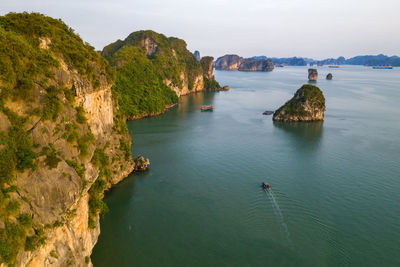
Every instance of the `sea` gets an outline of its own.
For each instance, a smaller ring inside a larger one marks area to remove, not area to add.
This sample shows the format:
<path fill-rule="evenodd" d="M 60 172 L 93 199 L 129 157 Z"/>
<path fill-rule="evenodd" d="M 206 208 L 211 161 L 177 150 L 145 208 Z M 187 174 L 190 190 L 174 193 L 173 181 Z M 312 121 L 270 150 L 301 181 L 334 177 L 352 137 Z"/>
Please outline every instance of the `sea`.
<path fill-rule="evenodd" d="M 322 90 L 326 100 L 325 118 L 323 122 L 299 123 L 273 122 L 272 116 L 262 115 L 264 111 L 277 109 L 293 96 L 297 89 L 307 82 L 307 67 L 288 66 L 268 72 L 215 71 L 215 76 L 221 85 L 230 85 L 228 92 L 202 92 L 182 97 L 177 107 L 160 116 L 127 122 L 134 141 L 133 156 L 141 155 L 150 158 L 151 164 L 147 172 L 131 175 L 106 193 L 105 201 L 111 211 L 101 217 L 101 234 L 91 257 L 94 266 L 341 266 L 400 266 L 400 68 L 381 70 L 368 67 L 346 65 L 339 68 L 318 67 L 319 78 L 315 84 Z M 200 105 L 213 105 L 213 112 L 201 112 Z M 261 187 L 262 181 L 271 184 L 268 191 Z M 333 80 L 324 79 L 329 72 L 333 74 Z"/>

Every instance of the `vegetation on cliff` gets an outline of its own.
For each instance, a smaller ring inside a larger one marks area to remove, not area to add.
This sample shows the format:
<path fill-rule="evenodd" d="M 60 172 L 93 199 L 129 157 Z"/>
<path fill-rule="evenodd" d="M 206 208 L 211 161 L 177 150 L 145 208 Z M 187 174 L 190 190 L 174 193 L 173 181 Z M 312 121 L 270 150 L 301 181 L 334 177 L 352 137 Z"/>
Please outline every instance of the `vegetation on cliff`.
<path fill-rule="evenodd" d="M 24 194 L 30 190 L 26 186 L 35 187 L 41 181 L 45 187 L 47 182 L 37 179 L 55 169 L 57 175 L 67 183 L 76 177 L 80 180 L 69 183 L 74 187 L 78 186 L 82 193 L 89 189 L 89 223 L 92 228 L 96 222 L 93 218 L 106 209 L 102 201 L 102 195 L 105 188 L 100 185 L 103 181 L 110 183 L 111 164 L 119 164 L 108 160 L 108 152 L 103 140 L 96 139 L 92 131 L 81 103 L 76 102 L 77 92 L 75 86 L 75 80 L 84 85 L 83 89 L 94 92 L 101 88 L 109 88 L 114 80 L 114 71 L 107 61 L 60 20 L 55 19 L 36 13 L 11 13 L 0 17 L 0 263 L 14 264 L 17 256 L 22 250 L 33 251 L 46 243 L 46 229 L 63 225 L 58 219 L 68 218 L 59 214 L 42 218 L 32 207 L 32 200 Z M 130 150 L 130 141 L 122 131 L 127 128 L 125 122 L 116 116 L 115 136 L 120 136 L 120 141 L 112 147 L 113 153 L 124 155 L 126 150 L 119 147 L 126 147 Z M 99 171 L 99 182 L 86 180 L 85 171 L 90 161 Z M 73 82 L 67 86 L 65 79 L 68 74 L 72 77 Z M 50 207 L 53 203 L 47 203 L 50 214 L 57 210 Z M 26 179 L 33 179 L 25 184 Z M 114 155 L 116 162 L 119 156 Z"/>
<path fill-rule="evenodd" d="M 23 98 L 27 96 L 33 87 L 37 77 L 40 75 L 42 79 L 50 78 L 53 76 L 52 67 L 58 67 L 59 63 L 53 55 L 62 55 L 63 60 L 69 65 L 78 70 L 79 74 L 86 76 L 92 81 L 94 87 L 99 87 L 99 73 L 106 76 L 108 81 L 112 82 L 114 78 L 114 73 L 111 67 L 106 62 L 88 43 L 84 43 L 80 37 L 70 28 L 60 20 L 55 19 L 36 13 L 10 13 L 0 18 L 0 51 L 1 65 L 0 72 L 3 88 L 7 88 L 7 90 L 2 90 L 2 94 L 10 94 L 14 96 Z M 48 49 L 41 49 L 41 46 L 48 47 Z"/>
<path fill-rule="evenodd" d="M 123 41 L 119 40 L 105 47 L 102 52 L 103 56 L 117 69 L 117 78 L 116 83 L 113 89 L 116 93 L 122 113 L 128 117 L 132 117 L 161 112 L 165 107 L 178 101 L 176 94 L 170 87 L 183 88 L 185 82 L 190 90 L 193 90 L 197 77 L 202 74 L 202 69 L 200 64 L 193 55 L 186 47 L 186 43 L 180 39 L 172 37 L 167 37 L 152 31 L 139 31 L 131 34 Z M 167 80 L 171 87 L 166 86 Z"/>
<path fill-rule="evenodd" d="M 149 114 L 161 112 L 166 106 L 177 102 L 178 98 L 175 92 L 164 83 L 160 74 L 159 70 L 153 62 L 138 48 L 134 46 L 125 46 L 115 54 L 113 59 L 119 62 L 125 62 L 124 65 L 117 69 L 117 76 L 115 84 L 113 88 L 115 95 L 119 101 L 120 110 L 125 117 L 132 118 L 145 114 Z"/>
<path fill-rule="evenodd" d="M 317 87 L 309 84 L 304 84 L 301 88 L 297 90 L 293 98 L 287 102 L 277 110 L 275 112 L 273 116 L 273 120 L 278 121 L 306 121 L 323 120 L 325 108 L 325 99 L 321 90 Z"/>

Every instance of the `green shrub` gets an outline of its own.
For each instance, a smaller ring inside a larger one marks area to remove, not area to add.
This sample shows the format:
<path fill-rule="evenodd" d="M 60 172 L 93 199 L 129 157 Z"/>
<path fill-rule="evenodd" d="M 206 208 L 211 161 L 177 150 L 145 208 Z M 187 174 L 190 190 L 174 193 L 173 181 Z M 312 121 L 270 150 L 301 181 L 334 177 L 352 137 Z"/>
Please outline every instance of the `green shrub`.
<path fill-rule="evenodd" d="M 35 234 L 26 238 L 25 249 L 25 250 L 29 251 L 33 251 L 37 249 L 39 247 L 45 245 L 46 241 L 46 239 L 44 231 L 42 228 L 37 228 L 39 229 L 35 229 Z"/>
<path fill-rule="evenodd" d="M 54 258 L 58 259 L 58 255 L 57 255 L 56 251 L 52 250 L 50 253 L 50 256 Z"/>
<path fill-rule="evenodd" d="M 26 231 L 22 225 L 7 221 L 5 223 L 5 228 L 0 228 L 0 262 L 2 261 L 11 265 L 14 263 L 16 257 L 19 250 L 24 247 L 25 242 L 26 238 Z"/>
<path fill-rule="evenodd" d="M 45 120 L 49 120 L 56 121 L 63 108 L 63 102 L 59 99 L 58 94 L 62 91 L 53 86 L 51 86 L 46 89 L 46 93 L 47 92 L 44 96 L 44 105 L 42 113 L 42 118 Z"/>
<path fill-rule="evenodd" d="M 20 209 L 20 203 L 18 201 L 14 200 L 10 200 L 7 204 L 6 208 L 6 212 L 9 214 L 14 215 L 18 213 Z"/>
<path fill-rule="evenodd" d="M 32 228 L 33 219 L 32 218 L 29 214 L 25 213 L 23 213 L 19 215 L 18 218 L 19 223 L 25 228 L 27 229 Z"/>
<path fill-rule="evenodd" d="M 57 220 L 57 221 L 54 222 L 52 226 L 54 228 L 63 226 L 65 224 L 62 222 Z"/>
<path fill-rule="evenodd" d="M 126 161 L 127 161 L 132 158 L 132 152 L 131 147 L 129 143 L 130 142 L 128 142 L 121 138 L 120 141 L 120 148 L 124 153 L 124 157 Z"/>
<path fill-rule="evenodd" d="M 34 169 L 36 168 L 35 159 L 37 158 L 37 154 L 33 150 L 33 143 L 30 136 L 28 134 L 22 127 L 21 125 L 11 127 L 8 133 L 0 133 L 0 136 L 2 136 L 1 141 L 4 147 L 0 152 L 0 184 L 5 182 L 7 183 L 11 182 L 14 178 L 15 171 L 23 172 L 24 170 L 29 168 Z"/>
<path fill-rule="evenodd" d="M 87 122 L 87 118 L 86 117 L 85 112 L 82 106 L 78 106 L 77 108 L 76 106 L 76 113 L 77 111 L 76 118 L 77 122 L 81 124 L 83 124 Z"/>
<path fill-rule="evenodd" d="M 42 150 L 41 155 L 45 155 L 46 156 L 45 161 L 46 164 L 50 169 L 57 168 L 58 164 L 61 160 L 62 159 L 58 158 L 59 153 L 56 150 L 54 144 L 50 143 L 48 147 L 44 147 Z"/>
<path fill-rule="evenodd" d="M 208 90 L 216 90 L 221 88 L 221 87 L 218 82 L 214 79 L 209 79 L 205 77 L 203 77 L 204 83 L 204 88 Z"/>
<path fill-rule="evenodd" d="M 65 130 L 61 138 L 65 139 L 67 142 L 72 143 L 77 142 L 79 138 L 78 126 L 77 125 L 72 123 L 69 123 L 65 125 Z"/>
<path fill-rule="evenodd" d="M 66 160 L 66 163 L 75 170 L 78 175 L 80 178 L 84 179 L 86 169 L 84 165 L 80 162 L 75 161 L 71 160 Z"/>
<path fill-rule="evenodd" d="M 92 158 L 91 161 L 96 168 L 101 168 L 108 167 L 110 163 L 109 162 L 109 158 L 107 154 L 106 154 L 104 150 L 97 148 L 95 150 Z"/>
<path fill-rule="evenodd" d="M 93 230 L 96 226 L 96 220 L 95 220 L 99 212 L 100 213 L 104 213 L 108 211 L 108 207 L 107 206 L 103 201 L 103 193 L 106 188 L 107 184 L 107 183 L 104 179 L 99 177 L 92 185 L 90 189 L 89 190 L 89 206 L 88 227 Z"/>
<path fill-rule="evenodd" d="M 64 95 L 68 102 L 72 105 L 75 103 L 75 94 L 73 90 L 71 89 L 69 89 L 65 87 L 63 89 Z"/>
<path fill-rule="evenodd" d="M 80 151 L 80 156 L 83 160 L 84 159 L 89 155 L 89 145 L 95 141 L 95 137 L 94 136 L 90 130 L 88 130 L 88 132 L 84 135 L 79 138 L 77 142 L 78 144 L 78 148 Z"/>

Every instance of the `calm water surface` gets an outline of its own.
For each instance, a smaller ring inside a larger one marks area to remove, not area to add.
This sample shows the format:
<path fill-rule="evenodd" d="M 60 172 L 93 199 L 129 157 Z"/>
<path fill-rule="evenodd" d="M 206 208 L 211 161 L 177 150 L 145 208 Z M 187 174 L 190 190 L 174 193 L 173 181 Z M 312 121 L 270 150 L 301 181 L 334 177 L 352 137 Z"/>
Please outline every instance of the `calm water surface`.
<path fill-rule="evenodd" d="M 203 93 L 183 97 L 178 107 L 160 116 L 127 123 L 134 139 L 134 155 L 143 154 L 151 159 L 151 168 L 149 172 L 127 178 L 108 193 L 105 200 L 111 211 L 101 219 L 101 233 L 92 258 L 95 267 L 102 266 L 400 266 L 400 69 L 376 70 L 364 67 L 346 66 L 339 69 L 319 68 L 320 79 L 317 84 L 324 92 L 327 106 L 324 123 L 274 124 L 271 117 L 262 115 L 263 111 L 276 109 L 293 96 L 294 92 L 306 81 L 307 67 L 292 67 L 278 68 L 269 73 L 216 71 L 216 78 L 222 84 L 232 86 L 229 92 Z M 200 112 L 201 104 L 212 104 L 215 112 Z M 268 193 L 260 188 L 261 181 L 268 181 L 273 187 Z M 328 72 L 333 72 L 333 81 L 323 79 Z"/>

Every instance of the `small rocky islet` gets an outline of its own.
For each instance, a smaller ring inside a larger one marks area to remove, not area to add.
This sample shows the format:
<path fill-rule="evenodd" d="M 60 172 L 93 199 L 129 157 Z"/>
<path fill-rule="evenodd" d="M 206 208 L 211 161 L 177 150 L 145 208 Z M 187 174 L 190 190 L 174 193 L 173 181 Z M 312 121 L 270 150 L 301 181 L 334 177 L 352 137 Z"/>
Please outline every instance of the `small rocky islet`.
<path fill-rule="evenodd" d="M 304 84 L 301 88 L 297 90 L 293 98 L 291 99 L 278 109 L 273 115 L 273 121 L 294 122 L 321 121 L 324 119 L 325 103 L 325 98 L 321 90 L 316 86 L 308 84 Z"/>
<path fill-rule="evenodd" d="M 318 78 L 318 73 L 317 69 L 310 68 L 309 70 L 308 68 L 308 77 L 309 81 L 314 82 L 316 82 Z"/>

